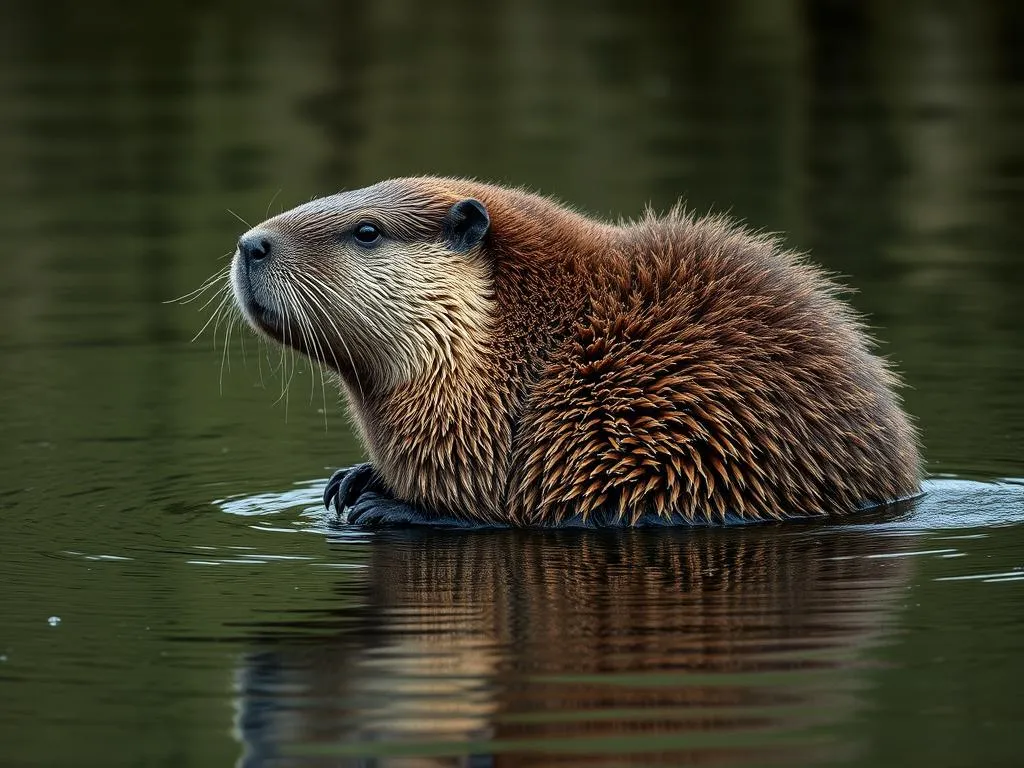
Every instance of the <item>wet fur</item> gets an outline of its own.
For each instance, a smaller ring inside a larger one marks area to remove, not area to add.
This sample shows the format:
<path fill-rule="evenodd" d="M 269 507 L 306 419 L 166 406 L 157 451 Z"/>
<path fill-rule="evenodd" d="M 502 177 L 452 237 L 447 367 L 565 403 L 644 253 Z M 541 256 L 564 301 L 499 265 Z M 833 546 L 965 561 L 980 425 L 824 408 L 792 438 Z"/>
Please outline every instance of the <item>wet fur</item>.
<path fill-rule="evenodd" d="M 916 435 L 896 397 L 897 377 L 873 351 L 861 322 L 837 296 L 839 288 L 825 274 L 768 237 L 754 235 L 719 217 L 693 219 L 680 209 L 617 226 L 593 221 L 539 196 L 461 180 L 422 178 L 391 181 L 302 206 L 260 226 L 288 233 L 294 289 L 307 290 L 311 280 L 364 307 L 357 316 L 340 303 L 308 302 L 320 311 L 318 349 L 302 348 L 339 373 L 383 489 L 432 517 L 517 525 L 552 525 L 596 519 L 626 525 L 657 520 L 698 523 L 841 514 L 917 494 L 920 462 Z M 352 272 L 364 268 L 324 240 L 370 212 L 395 236 L 388 259 L 353 283 Z M 480 200 L 490 213 L 490 229 L 482 245 L 468 253 L 447 252 L 440 239 L 445 214 L 454 202 L 471 197 Z M 275 339 L 292 344 L 301 334 L 255 324 Z"/>

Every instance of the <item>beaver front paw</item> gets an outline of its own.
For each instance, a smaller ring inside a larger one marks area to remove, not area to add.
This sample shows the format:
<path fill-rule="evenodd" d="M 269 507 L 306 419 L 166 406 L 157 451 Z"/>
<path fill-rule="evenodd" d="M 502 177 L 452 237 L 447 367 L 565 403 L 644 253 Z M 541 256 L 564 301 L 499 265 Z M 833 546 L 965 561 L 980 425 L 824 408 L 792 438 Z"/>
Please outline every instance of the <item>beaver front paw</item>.
<path fill-rule="evenodd" d="M 339 469 L 330 477 L 324 493 L 324 505 L 329 510 L 333 504 L 339 519 L 344 512 L 347 523 L 367 527 L 409 527 L 422 526 L 453 529 L 500 528 L 507 527 L 506 523 L 480 524 L 449 515 L 423 511 L 412 505 L 393 498 L 371 464 L 363 463 L 349 468 Z"/>
<path fill-rule="evenodd" d="M 350 524 L 371 527 L 437 526 L 444 526 L 447 521 L 441 520 L 434 516 L 428 516 L 409 504 L 389 498 L 373 491 L 364 491 L 348 508 L 346 521 Z"/>
<path fill-rule="evenodd" d="M 340 516 L 345 508 L 354 504 L 359 497 L 374 488 L 376 479 L 373 466 L 369 463 L 362 463 L 352 467 L 340 469 L 333 473 L 326 486 L 323 497 L 325 507 L 330 510 L 333 502 L 336 513 Z"/>
<path fill-rule="evenodd" d="M 325 489 L 323 498 L 325 507 L 329 510 L 333 506 L 339 518 L 347 509 L 346 519 L 349 524 L 371 527 L 395 527 L 439 524 L 436 517 L 428 517 L 412 506 L 389 497 L 370 463 L 362 463 L 349 468 L 338 469 L 330 478 Z M 441 521 L 442 526 L 447 521 Z"/>

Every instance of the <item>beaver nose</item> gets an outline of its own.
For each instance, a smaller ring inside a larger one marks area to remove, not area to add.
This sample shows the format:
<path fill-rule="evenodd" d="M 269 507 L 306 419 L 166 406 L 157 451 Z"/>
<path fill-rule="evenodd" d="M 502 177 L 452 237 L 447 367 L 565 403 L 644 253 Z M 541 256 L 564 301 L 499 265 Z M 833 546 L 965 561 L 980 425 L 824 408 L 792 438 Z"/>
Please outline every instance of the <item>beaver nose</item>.
<path fill-rule="evenodd" d="M 259 261 L 265 258 L 270 254 L 272 245 L 270 239 L 263 233 L 256 232 L 244 235 L 238 242 L 238 250 L 241 256 L 245 261 L 250 263 Z"/>

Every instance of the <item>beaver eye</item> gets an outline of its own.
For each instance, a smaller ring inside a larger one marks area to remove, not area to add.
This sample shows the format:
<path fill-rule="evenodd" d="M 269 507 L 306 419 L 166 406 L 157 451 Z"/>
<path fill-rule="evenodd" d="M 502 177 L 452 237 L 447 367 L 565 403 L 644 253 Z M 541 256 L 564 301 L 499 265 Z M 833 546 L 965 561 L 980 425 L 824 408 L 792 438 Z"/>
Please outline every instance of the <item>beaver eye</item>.
<path fill-rule="evenodd" d="M 357 225 L 353 233 L 354 238 L 358 244 L 364 247 L 371 247 L 377 244 L 382 238 L 382 234 L 379 228 L 373 224 L 368 222 L 364 222 Z"/>

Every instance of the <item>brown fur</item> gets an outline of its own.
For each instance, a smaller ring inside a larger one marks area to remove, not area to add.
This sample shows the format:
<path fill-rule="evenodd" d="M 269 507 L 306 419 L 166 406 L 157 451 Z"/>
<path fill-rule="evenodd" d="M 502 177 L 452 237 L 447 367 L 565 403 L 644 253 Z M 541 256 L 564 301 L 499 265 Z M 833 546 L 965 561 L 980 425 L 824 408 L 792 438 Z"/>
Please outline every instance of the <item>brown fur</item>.
<path fill-rule="evenodd" d="M 838 297 L 838 285 L 773 239 L 749 233 L 719 217 L 693 219 L 680 209 L 616 227 L 592 221 L 538 195 L 455 179 L 418 178 L 393 181 L 308 204 L 270 220 L 260 227 L 290 233 L 295 268 L 314 273 L 318 282 L 343 285 L 349 270 L 316 239 L 369 213 L 403 235 L 391 263 L 407 259 L 431 286 L 429 320 L 412 322 L 424 311 L 376 307 L 391 335 L 416 328 L 414 348 L 386 375 L 368 338 L 378 332 L 371 322 L 319 323 L 358 339 L 348 362 L 331 332 L 318 339 L 331 355 L 301 347 L 340 373 L 373 462 L 395 495 L 422 508 L 477 521 L 551 525 L 576 515 L 608 514 L 633 523 L 643 515 L 680 515 L 694 522 L 840 514 L 917 494 L 920 462 L 915 434 L 894 393 L 898 378 L 870 348 L 862 323 Z M 492 221 L 483 245 L 470 254 L 445 254 L 437 246 L 442 218 L 453 203 L 469 196 L 484 202 Z M 263 328 L 288 344 L 290 335 Z"/>

